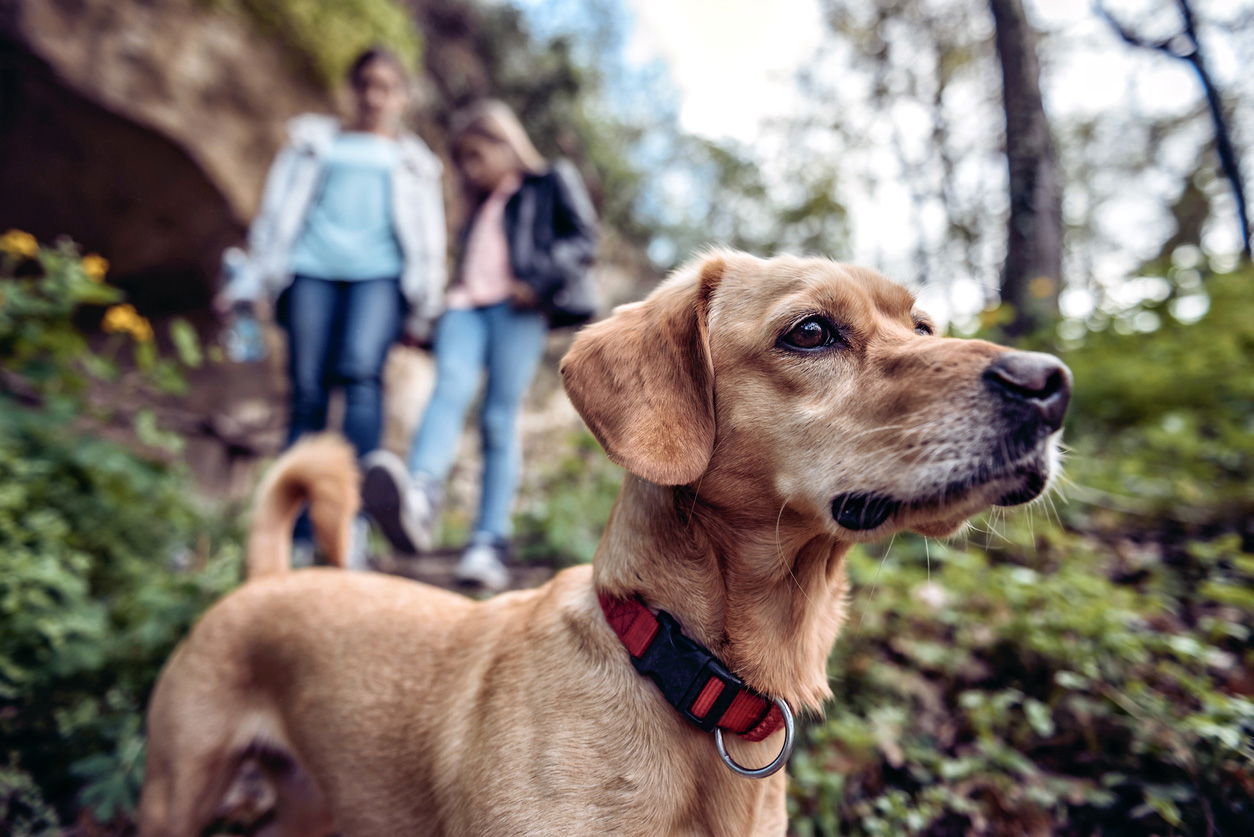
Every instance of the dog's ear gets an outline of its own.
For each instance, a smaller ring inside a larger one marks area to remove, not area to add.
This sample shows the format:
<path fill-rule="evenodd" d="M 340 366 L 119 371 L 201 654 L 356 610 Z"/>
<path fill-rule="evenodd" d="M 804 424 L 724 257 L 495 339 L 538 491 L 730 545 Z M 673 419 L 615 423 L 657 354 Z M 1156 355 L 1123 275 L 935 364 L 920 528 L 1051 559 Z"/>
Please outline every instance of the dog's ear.
<path fill-rule="evenodd" d="M 695 481 L 707 468 L 714 446 L 713 371 L 708 343 L 707 304 L 725 269 L 725 257 L 717 254 L 680 270 L 641 302 L 619 307 L 609 318 L 581 330 L 562 362 L 561 371 L 568 396 L 611 459 L 642 479 L 662 485 L 683 485 Z"/>

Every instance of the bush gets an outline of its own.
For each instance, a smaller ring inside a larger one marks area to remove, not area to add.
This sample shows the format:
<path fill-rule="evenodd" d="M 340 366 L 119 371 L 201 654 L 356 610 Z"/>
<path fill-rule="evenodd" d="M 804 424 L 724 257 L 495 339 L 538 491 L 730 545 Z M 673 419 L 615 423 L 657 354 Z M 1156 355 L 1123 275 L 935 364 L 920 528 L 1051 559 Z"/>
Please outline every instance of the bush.
<path fill-rule="evenodd" d="M 1086 334 L 1082 345 L 1066 357 L 1079 383 L 1075 397 L 1073 476 L 1079 498 L 1135 515 L 1161 531 L 1172 525 L 1189 530 L 1249 527 L 1254 515 L 1254 495 L 1249 488 L 1254 469 L 1254 306 L 1251 302 L 1252 271 L 1247 270 L 1212 276 L 1205 287 L 1208 309 L 1200 322 L 1182 323 L 1174 314 L 1181 297 L 1148 302 L 1118 316 L 1101 330 Z M 1128 333 L 1128 324 L 1157 324 L 1150 333 Z"/>
<path fill-rule="evenodd" d="M 518 513 L 516 543 L 520 560 L 562 566 L 591 562 L 622 482 L 623 470 L 608 461 L 594 437 L 585 430 L 568 437 L 570 453 L 545 468 Z"/>
<path fill-rule="evenodd" d="M 81 259 L 69 243 L 43 249 L 12 231 L 0 241 L 0 361 L 5 371 L 0 399 L 0 637 L 0 735 L 7 751 L 0 761 L 0 824 L 11 833 L 45 833 L 83 805 L 99 823 L 122 818 L 134 808 L 142 773 L 142 710 L 160 665 L 200 611 L 238 578 L 238 532 L 205 514 L 188 499 L 186 474 L 97 436 L 99 426 L 113 414 L 87 402 L 88 385 L 177 387 L 177 366 L 158 358 L 151 325 L 132 309 L 116 304 L 103 314 L 114 334 L 94 352 L 74 323 L 75 317 L 93 318 L 92 303 L 117 303 L 121 295 L 103 282 L 104 263 L 96 257 Z M 114 358 L 129 348 L 138 371 L 123 374 Z M 175 338 L 190 352 L 187 325 L 174 325 Z M 150 426 L 149 441 L 162 442 L 167 438 Z M 148 427 L 151 415 L 140 411 L 136 422 Z"/>
<path fill-rule="evenodd" d="M 1118 561 L 1102 541 L 1019 520 L 1000 529 L 995 545 L 984 539 L 961 547 L 900 538 L 889 554 L 852 553 L 849 569 L 856 593 L 852 618 L 831 662 L 836 694 L 824 722 L 808 728 L 805 745 L 792 764 L 797 834 L 954 834 L 1171 832 L 1206 833 L 1207 825 L 1232 834 L 1254 815 L 1249 799 L 1254 703 L 1238 690 L 1249 660 L 1250 608 L 1219 606 L 1192 626 L 1180 619 L 1173 593 L 1179 582 L 1171 568 L 1158 564 L 1134 585 L 1113 580 Z M 1213 582 L 1244 590 L 1254 581 L 1254 561 L 1239 558 L 1234 537 L 1196 547 L 1209 553 Z"/>

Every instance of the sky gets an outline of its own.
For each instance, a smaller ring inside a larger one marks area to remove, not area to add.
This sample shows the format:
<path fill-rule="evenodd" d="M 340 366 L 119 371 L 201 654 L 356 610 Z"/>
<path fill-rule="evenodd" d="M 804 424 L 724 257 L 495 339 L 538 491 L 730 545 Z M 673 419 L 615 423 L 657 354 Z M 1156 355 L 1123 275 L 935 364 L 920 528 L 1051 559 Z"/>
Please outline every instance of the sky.
<path fill-rule="evenodd" d="M 680 123 L 686 131 L 716 139 L 732 138 L 751 144 L 758 135 L 759 124 L 772 115 L 795 110 L 796 87 L 794 79 L 803 62 L 818 49 L 823 35 L 818 0 L 627 0 L 636 20 L 627 47 L 627 59 L 641 63 L 660 57 L 667 65 L 681 98 Z"/>
<path fill-rule="evenodd" d="M 627 58 L 642 64 L 660 58 L 668 67 L 681 99 L 680 124 L 688 131 L 716 139 L 732 138 L 751 144 L 758 138 L 760 125 L 771 116 L 795 110 L 797 91 L 794 79 L 822 43 L 823 25 L 818 0 L 625 0 L 635 19 L 627 47 Z M 1053 81 L 1054 109 L 1062 112 L 1099 111 L 1126 97 L 1129 62 L 1120 53 L 1075 54 Z M 1077 39 L 1104 33 L 1107 27 L 1093 16 L 1092 0 L 1028 0 L 1033 22 L 1066 38 Z M 1185 67 L 1161 61 L 1153 85 L 1161 102 L 1198 95 L 1196 81 Z M 1135 12 L 1154 6 L 1174 8 L 1164 0 L 1113 0 L 1108 7 L 1117 12 Z M 1237 72 L 1231 56 L 1219 52 L 1212 56 L 1213 71 L 1221 80 Z M 1225 13 L 1241 5 L 1242 0 L 1195 0 L 1195 5 L 1213 13 Z"/>

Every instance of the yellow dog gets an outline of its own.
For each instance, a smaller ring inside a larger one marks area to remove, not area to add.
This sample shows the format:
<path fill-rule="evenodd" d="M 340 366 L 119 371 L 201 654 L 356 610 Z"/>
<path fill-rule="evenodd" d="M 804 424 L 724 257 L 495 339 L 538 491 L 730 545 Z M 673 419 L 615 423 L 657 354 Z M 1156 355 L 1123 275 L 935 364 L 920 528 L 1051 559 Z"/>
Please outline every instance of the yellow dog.
<path fill-rule="evenodd" d="M 307 497 L 327 539 L 342 539 L 356 503 L 351 455 L 325 439 L 292 450 L 261 494 L 248 561 L 256 578 L 214 606 L 171 659 L 152 698 L 141 834 L 191 837 L 225 814 L 258 816 L 253 833 L 378 835 L 779 835 L 786 829 L 784 772 L 751 779 L 739 773 L 783 763 L 795 710 L 818 711 L 829 693 L 825 663 L 845 616 L 844 557 L 851 544 L 903 529 L 944 536 L 982 508 L 1026 502 L 1041 493 L 1057 467 L 1055 445 L 1069 397 L 1069 372 L 1053 357 L 937 335 L 909 292 L 870 271 L 817 259 L 761 258 L 716 251 L 680 270 L 645 299 L 580 332 L 561 367 L 570 398 L 611 457 L 629 472 L 593 565 L 565 570 L 543 587 L 478 602 L 403 579 L 322 569 L 285 572 L 289 522 Z"/>

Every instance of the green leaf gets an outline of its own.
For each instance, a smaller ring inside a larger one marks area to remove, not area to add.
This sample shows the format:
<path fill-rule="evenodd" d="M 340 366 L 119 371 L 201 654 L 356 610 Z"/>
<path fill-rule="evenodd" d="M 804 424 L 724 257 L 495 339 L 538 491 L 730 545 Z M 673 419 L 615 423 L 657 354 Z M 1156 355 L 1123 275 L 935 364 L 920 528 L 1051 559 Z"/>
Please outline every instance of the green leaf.
<path fill-rule="evenodd" d="M 194 368 L 200 367 L 204 361 L 198 336 L 194 328 L 184 318 L 175 318 L 170 325 L 170 336 L 180 360 L 184 365 Z"/>

